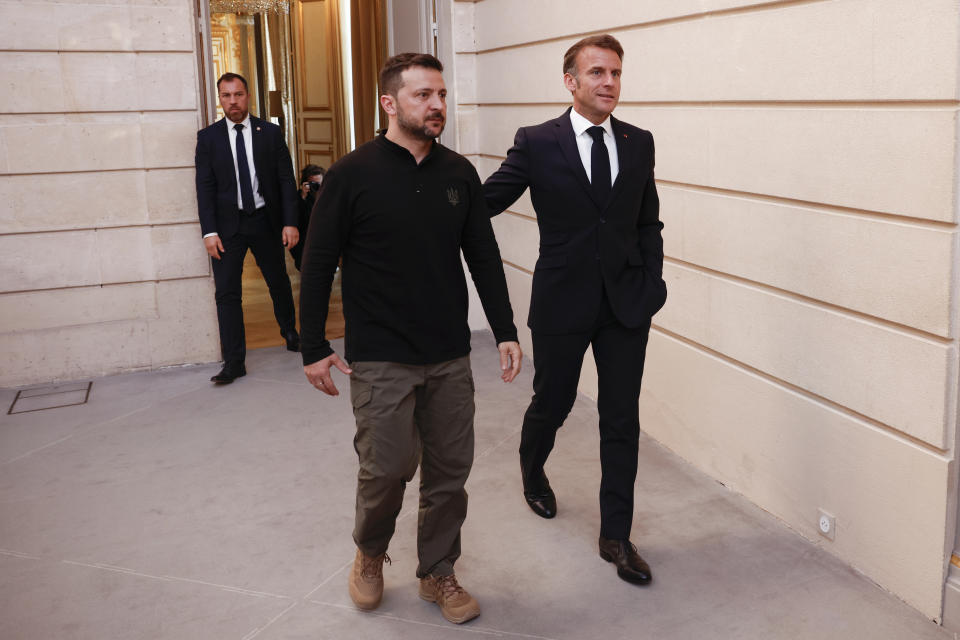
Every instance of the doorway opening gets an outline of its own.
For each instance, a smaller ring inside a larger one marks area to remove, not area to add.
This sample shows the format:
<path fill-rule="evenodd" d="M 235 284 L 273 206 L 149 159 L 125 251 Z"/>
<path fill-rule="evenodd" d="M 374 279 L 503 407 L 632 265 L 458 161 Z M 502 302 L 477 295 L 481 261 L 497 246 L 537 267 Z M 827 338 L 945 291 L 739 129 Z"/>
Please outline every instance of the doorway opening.
<path fill-rule="evenodd" d="M 387 34 L 386 5 L 392 0 L 196 0 L 201 34 L 201 73 L 206 125 L 224 117 L 217 100 L 216 81 L 224 72 L 240 73 L 249 83 L 251 114 L 281 126 L 290 152 L 297 181 L 306 165 L 317 165 L 325 169 L 357 145 L 373 138 L 381 119 L 377 106 L 377 71 L 387 56 Z M 274 317 L 270 295 L 251 252 L 244 260 L 242 305 L 248 348 L 279 346 L 285 344 Z M 333 282 L 326 333 L 328 339 L 343 337 L 344 327 L 339 271 Z M 287 266 L 299 318 L 300 275 L 288 250 Z M 309 217 L 309 201 L 298 191 L 303 216 Z"/>

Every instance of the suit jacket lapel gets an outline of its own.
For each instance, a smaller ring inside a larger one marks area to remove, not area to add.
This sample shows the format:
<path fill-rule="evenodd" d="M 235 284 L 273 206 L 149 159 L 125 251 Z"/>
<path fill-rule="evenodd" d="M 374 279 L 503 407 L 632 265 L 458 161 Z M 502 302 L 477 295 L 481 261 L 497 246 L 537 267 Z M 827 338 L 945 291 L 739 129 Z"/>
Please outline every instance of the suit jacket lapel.
<path fill-rule="evenodd" d="M 220 156 L 224 158 L 224 162 L 234 170 L 229 172 L 231 179 L 233 188 L 236 189 L 236 166 L 230 141 L 230 136 L 228 127 L 233 125 L 229 122 L 227 118 L 223 118 L 218 122 L 219 128 L 217 135 Z"/>
<path fill-rule="evenodd" d="M 607 205 L 615 199 L 621 190 L 626 178 L 634 168 L 634 141 L 629 137 L 627 132 L 620 121 L 611 116 L 611 123 L 617 148 L 618 162 L 618 174 L 611 190 Z"/>
<path fill-rule="evenodd" d="M 603 203 L 598 203 L 583 166 L 569 114 L 570 108 L 565 113 L 554 121 L 557 126 L 555 130 L 559 145 L 567 162 L 577 177 L 578 181 L 598 207 L 603 208 Z"/>

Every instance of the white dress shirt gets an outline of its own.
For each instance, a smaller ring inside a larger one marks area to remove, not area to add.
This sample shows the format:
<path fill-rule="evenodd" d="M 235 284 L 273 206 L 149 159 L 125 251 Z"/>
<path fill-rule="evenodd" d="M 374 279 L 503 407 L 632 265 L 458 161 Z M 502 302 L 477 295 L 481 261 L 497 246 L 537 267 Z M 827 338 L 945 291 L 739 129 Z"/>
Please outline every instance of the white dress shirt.
<path fill-rule="evenodd" d="M 570 117 L 581 160 L 588 178 L 592 182 L 592 167 L 591 158 L 593 139 L 587 130 L 593 126 L 601 126 L 605 132 L 603 138 L 609 157 L 611 174 L 611 186 L 615 183 L 619 169 L 618 155 L 616 143 L 613 133 L 611 121 L 609 116 L 599 125 L 594 124 L 571 108 Z"/>
<path fill-rule="evenodd" d="M 258 209 L 265 206 L 265 201 L 259 192 L 259 185 L 253 158 L 253 144 L 250 118 L 249 113 L 241 123 L 245 127 L 242 129 L 248 166 L 250 170 L 255 207 Z M 237 201 L 238 209 L 243 210 L 242 194 L 240 188 L 239 168 L 237 163 L 236 146 L 237 131 L 233 128 L 237 124 L 226 118 L 231 152 L 233 157 L 237 189 Z M 219 234 L 215 232 L 204 234 L 204 238 Z"/>

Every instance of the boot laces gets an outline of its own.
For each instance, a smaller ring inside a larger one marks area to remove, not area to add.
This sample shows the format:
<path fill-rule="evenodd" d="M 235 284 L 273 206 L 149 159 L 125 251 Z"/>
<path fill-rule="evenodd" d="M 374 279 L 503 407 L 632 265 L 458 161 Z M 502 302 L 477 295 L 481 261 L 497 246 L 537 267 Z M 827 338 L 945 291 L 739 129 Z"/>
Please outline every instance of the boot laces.
<path fill-rule="evenodd" d="M 459 584 L 454 574 L 446 576 L 437 577 L 436 589 L 439 596 L 446 600 L 453 598 L 465 592 L 465 591 Z"/>
<path fill-rule="evenodd" d="M 381 555 L 371 557 L 361 554 L 361 575 L 365 578 L 378 578 L 382 575 L 383 563 L 393 564 L 388 554 L 385 553 Z"/>

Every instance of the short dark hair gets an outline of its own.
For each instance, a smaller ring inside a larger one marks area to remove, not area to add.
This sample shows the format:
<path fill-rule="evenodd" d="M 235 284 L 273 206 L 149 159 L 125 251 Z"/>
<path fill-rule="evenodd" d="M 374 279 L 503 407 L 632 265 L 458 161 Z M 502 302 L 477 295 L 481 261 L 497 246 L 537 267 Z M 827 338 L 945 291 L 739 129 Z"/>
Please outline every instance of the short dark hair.
<path fill-rule="evenodd" d="M 402 72 L 411 67 L 418 66 L 443 72 L 443 64 L 433 55 L 421 53 L 402 53 L 391 57 L 384 64 L 380 71 L 379 78 L 380 91 L 395 97 L 402 86 Z"/>
<path fill-rule="evenodd" d="M 249 91 L 248 84 L 245 78 L 237 73 L 227 72 L 220 76 L 220 77 L 217 81 L 217 89 L 219 93 L 220 86 L 222 82 L 230 82 L 235 80 L 239 80 L 243 83 L 245 91 Z"/>
<path fill-rule="evenodd" d="M 308 181 L 312 177 L 316 175 L 321 175 L 325 176 L 327 170 L 318 165 L 312 164 L 308 164 L 302 169 L 301 176 L 301 184 Z"/>
<path fill-rule="evenodd" d="M 605 34 L 585 37 L 570 47 L 564 55 L 563 64 L 563 72 L 576 77 L 577 73 L 576 60 L 577 56 L 582 49 L 590 46 L 610 50 L 616 53 L 622 62 L 624 51 L 618 40 L 611 35 Z"/>

